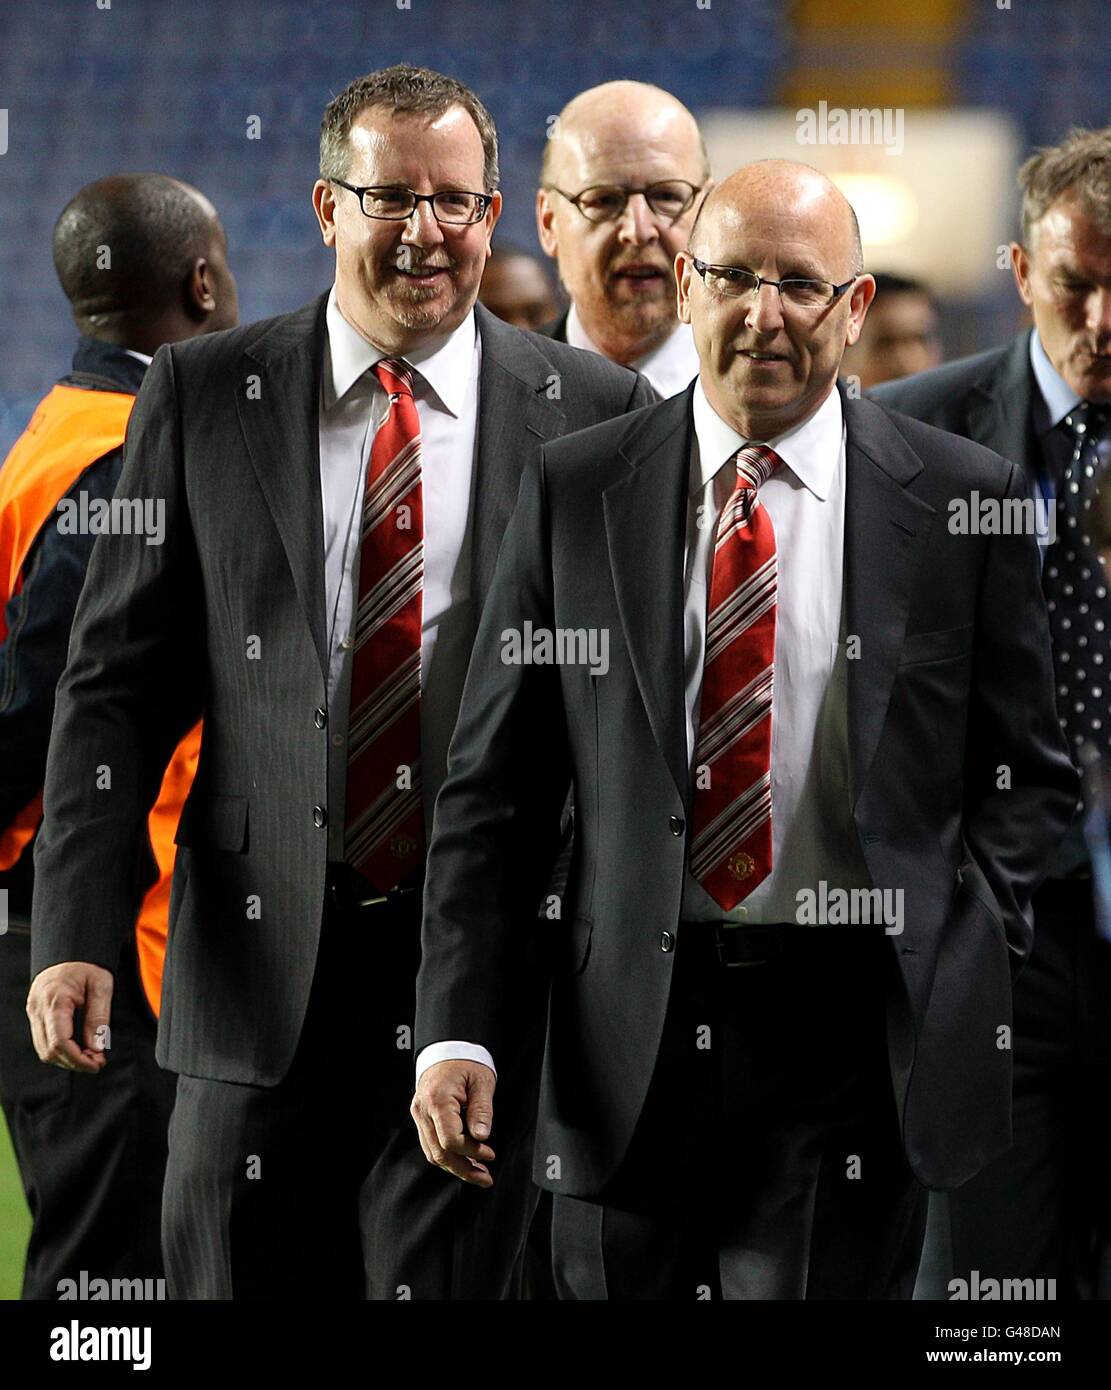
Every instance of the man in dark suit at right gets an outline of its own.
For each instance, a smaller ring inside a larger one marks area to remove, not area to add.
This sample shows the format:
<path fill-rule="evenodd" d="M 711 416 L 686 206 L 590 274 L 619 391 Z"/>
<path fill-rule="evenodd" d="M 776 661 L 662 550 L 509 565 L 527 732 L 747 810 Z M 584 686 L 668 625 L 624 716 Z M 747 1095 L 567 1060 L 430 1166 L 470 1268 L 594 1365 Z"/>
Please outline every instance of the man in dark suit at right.
<path fill-rule="evenodd" d="M 1094 755 L 1111 765 L 1111 612 L 1104 573 L 1087 534 L 1086 515 L 1111 451 L 1111 126 L 1097 131 L 1075 130 L 1058 146 L 1037 152 L 1021 169 L 1022 241 L 1011 246 L 1015 283 L 1035 322 L 1010 344 L 877 389 L 873 397 L 885 405 L 988 446 L 1021 466 L 1056 530 L 1048 529 L 1042 576 L 1049 610 L 1059 714 L 1074 761 Z M 975 1178 L 947 1195 L 948 1214 L 931 1214 L 930 1265 L 942 1271 L 919 1289 L 928 1296 L 946 1297 L 945 1276 L 1057 1278 L 1058 1297 L 1111 1299 L 1111 959 L 1111 948 L 1094 934 L 1091 868 L 1080 824 L 1074 825 L 1034 899 L 1035 937 L 1031 957 L 1015 988 L 1014 1147 Z"/>
<path fill-rule="evenodd" d="M 1030 947 L 1029 898 L 1076 807 L 1077 780 L 1056 721 L 1047 622 L 1032 534 L 960 534 L 947 524 L 951 500 L 1024 501 L 1021 470 L 986 449 L 842 393 L 834 385 L 845 344 L 856 340 L 872 294 L 850 205 L 817 170 L 771 159 L 743 167 L 707 196 L 679 264 L 679 313 L 693 328 L 702 368 L 688 393 L 546 446 L 525 475 L 475 643 L 429 857 L 416 1028 L 418 1086 L 412 1109 L 428 1161 L 493 1192 L 502 1178 L 496 1068 L 521 1042 L 503 1003 L 518 991 L 519 908 L 547 878 L 553 846 L 546 830 L 573 780 L 577 820 L 561 950 L 554 964 L 533 1176 L 553 1194 L 556 1286 L 568 1298 L 908 1298 L 919 1259 L 924 1191 L 957 1186 L 1010 1146 L 1012 978 Z M 883 928 L 867 907 L 875 893 L 890 903 Z"/>

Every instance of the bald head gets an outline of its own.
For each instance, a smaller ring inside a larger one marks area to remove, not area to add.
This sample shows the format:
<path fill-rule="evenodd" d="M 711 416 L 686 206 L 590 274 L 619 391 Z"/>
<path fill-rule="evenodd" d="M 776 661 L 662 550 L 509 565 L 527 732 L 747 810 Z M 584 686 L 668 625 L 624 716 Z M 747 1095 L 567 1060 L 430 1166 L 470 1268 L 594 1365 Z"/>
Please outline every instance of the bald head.
<path fill-rule="evenodd" d="M 143 351 L 142 343 L 158 345 L 217 327 L 229 327 L 237 321 L 236 287 L 225 262 L 226 239 L 214 207 L 200 191 L 164 174 L 150 173 L 109 175 L 82 188 L 60 213 L 53 235 L 53 260 L 61 284 L 81 332 Z"/>
<path fill-rule="evenodd" d="M 689 249 L 679 256 L 679 315 L 692 326 L 700 361 L 700 379 L 711 407 L 743 437 L 771 441 L 804 422 L 830 397 L 845 348 L 857 341 L 875 288 L 872 277 L 864 273 L 857 220 L 847 200 L 826 177 L 805 164 L 771 159 L 742 167 L 709 192 L 691 230 Z"/>
<path fill-rule="evenodd" d="M 545 253 L 557 261 L 561 280 L 591 343 L 609 358 L 630 366 L 666 341 L 676 328 L 674 263 L 677 252 L 685 247 L 699 194 L 709 178 L 706 151 L 694 116 L 674 96 L 651 84 L 624 80 L 606 83 L 577 95 L 561 112 L 545 151 L 537 203 L 538 236 Z M 588 190 L 605 190 L 580 198 Z"/>
<path fill-rule="evenodd" d="M 697 212 L 690 238 L 691 250 L 705 260 L 701 250 L 707 237 L 719 224 L 736 230 L 754 224 L 783 228 L 787 239 L 802 226 L 816 238 L 836 262 L 824 278 L 834 277 L 838 282 L 865 269 L 858 221 L 854 209 L 842 193 L 824 174 L 808 165 L 786 160 L 768 159 L 742 166 L 710 191 Z"/>
<path fill-rule="evenodd" d="M 588 89 L 571 100 L 559 115 L 551 138 L 547 143 L 542 161 L 541 184 L 569 188 L 583 167 L 613 156 L 627 161 L 638 148 L 663 148 L 683 161 L 697 177 L 691 180 L 700 186 L 709 176 L 708 158 L 698 125 L 690 111 L 675 97 L 656 85 L 629 80 L 616 80 Z"/>

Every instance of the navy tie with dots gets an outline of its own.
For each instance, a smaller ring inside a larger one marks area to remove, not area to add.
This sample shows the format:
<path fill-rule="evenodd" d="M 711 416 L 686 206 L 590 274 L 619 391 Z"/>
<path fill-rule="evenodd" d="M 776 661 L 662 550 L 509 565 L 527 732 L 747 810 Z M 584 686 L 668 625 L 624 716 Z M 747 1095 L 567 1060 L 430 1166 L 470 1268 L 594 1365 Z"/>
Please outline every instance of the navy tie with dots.
<path fill-rule="evenodd" d="M 1043 581 L 1051 628 L 1059 718 L 1076 761 L 1087 744 L 1106 765 L 1111 763 L 1111 604 L 1099 556 L 1088 537 L 1088 512 L 1107 465 L 1109 407 L 1080 403 L 1062 422 L 1072 435 L 1072 453 L 1056 493 L 1056 541 L 1047 553 Z"/>

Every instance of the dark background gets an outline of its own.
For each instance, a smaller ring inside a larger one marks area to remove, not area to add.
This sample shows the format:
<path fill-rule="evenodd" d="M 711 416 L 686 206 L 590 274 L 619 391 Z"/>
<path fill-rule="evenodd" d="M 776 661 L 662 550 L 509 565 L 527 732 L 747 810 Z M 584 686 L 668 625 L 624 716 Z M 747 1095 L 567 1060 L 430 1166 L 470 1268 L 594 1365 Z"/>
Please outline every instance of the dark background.
<path fill-rule="evenodd" d="M 1109 119 L 1109 6 L 1102 0 L 1002 0 L 712 0 L 708 10 L 693 0 L 413 0 L 407 10 L 388 0 L 112 0 L 0 1 L 0 105 L 9 111 L 9 149 L 0 159 L 0 458 L 45 390 L 68 367 L 73 329 L 50 260 L 50 235 L 56 215 L 81 184 L 113 171 L 163 170 L 195 184 L 215 202 L 227 228 L 244 321 L 284 311 L 310 299 L 330 282 L 330 254 L 321 246 L 309 203 L 322 107 L 354 76 L 400 60 L 426 64 L 460 77 L 483 97 L 498 124 L 502 144 L 503 234 L 534 248 L 533 196 L 547 122 L 577 90 L 617 76 L 654 81 L 675 93 L 695 111 L 734 104 L 739 108 L 803 104 L 821 97 L 859 104 L 960 105 L 1004 109 L 1017 123 L 1024 146 L 1058 139 L 1072 123 L 1102 124 Z M 1015 328 L 1014 293 L 1007 276 L 997 276 L 989 299 L 962 303 L 941 297 L 949 353 L 982 347 Z M 250 115 L 261 117 L 261 139 L 246 138 Z"/>

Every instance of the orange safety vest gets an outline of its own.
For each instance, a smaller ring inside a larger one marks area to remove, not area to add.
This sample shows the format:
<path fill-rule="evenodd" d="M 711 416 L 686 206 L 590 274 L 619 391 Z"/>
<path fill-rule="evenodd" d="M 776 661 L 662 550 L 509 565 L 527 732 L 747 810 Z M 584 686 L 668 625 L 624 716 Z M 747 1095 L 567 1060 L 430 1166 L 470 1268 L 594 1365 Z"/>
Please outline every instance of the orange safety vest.
<path fill-rule="evenodd" d="M 33 543 L 63 497 L 91 464 L 123 443 L 135 396 L 129 393 L 91 390 L 57 384 L 39 405 L 27 427 L 0 467 L 0 643 L 7 636 L 4 613 L 8 600 L 22 588 L 22 568 Z M 159 876 L 143 899 L 135 924 L 142 986 L 154 1014 L 159 1011 L 177 823 L 196 770 L 202 729 L 199 722 L 179 744 L 165 773 L 159 796 L 148 820 L 148 833 Z M 12 868 L 36 833 L 43 812 L 41 791 L 0 833 L 0 870 Z"/>

